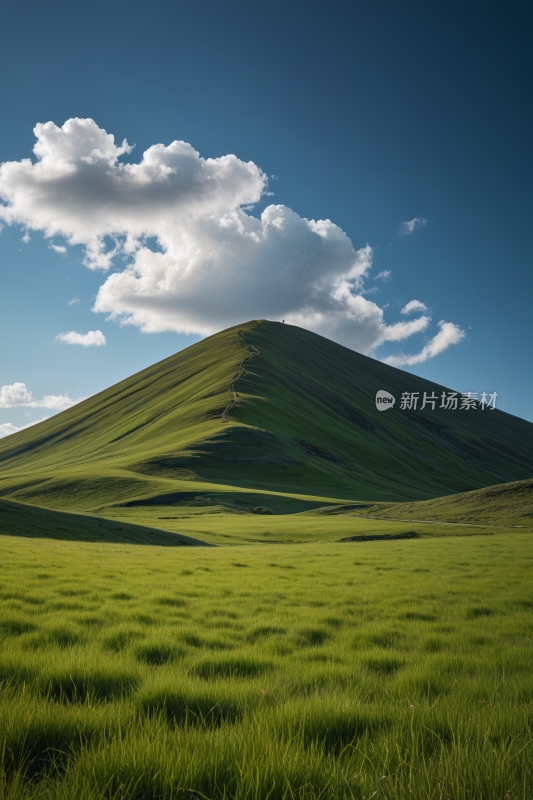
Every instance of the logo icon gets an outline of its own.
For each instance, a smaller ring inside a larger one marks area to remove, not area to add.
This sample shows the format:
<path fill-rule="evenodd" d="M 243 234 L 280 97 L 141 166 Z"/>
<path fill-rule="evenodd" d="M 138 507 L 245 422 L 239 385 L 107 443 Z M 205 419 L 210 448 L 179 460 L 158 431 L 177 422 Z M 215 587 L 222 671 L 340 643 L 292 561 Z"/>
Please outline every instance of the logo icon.
<path fill-rule="evenodd" d="M 379 390 L 376 394 L 375 403 L 376 401 L 376 406 L 379 411 L 385 411 L 393 407 L 395 400 L 394 396 L 387 392 L 383 390 Z"/>

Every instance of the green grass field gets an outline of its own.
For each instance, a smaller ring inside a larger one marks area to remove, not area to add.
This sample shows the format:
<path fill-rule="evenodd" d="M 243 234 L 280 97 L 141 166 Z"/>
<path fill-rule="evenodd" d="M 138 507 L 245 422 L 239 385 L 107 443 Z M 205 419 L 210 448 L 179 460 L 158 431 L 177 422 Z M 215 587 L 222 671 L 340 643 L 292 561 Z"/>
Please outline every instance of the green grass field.
<path fill-rule="evenodd" d="M 300 328 L 258 319 L 216 334 L 43 422 L 5 438 L 0 444 L 0 800 L 463 800 L 530 800 L 533 796 L 533 554 L 530 541 L 533 509 L 533 424 L 496 410 L 376 410 L 375 391 L 441 393 L 444 388 L 359 354 Z"/>
<path fill-rule="evenodd" d="M 357 514 L 366 514 L 366 506 L 358 512 L 356 506 L 342 507 L 339 514 L 336 507 L 319 508 L 315 511 L 274 515 L 262 513 L 229 513 L 219 506 L 135 506 L 119 510 L 113 518 L 114 509 L 109 509 L 106 518 L 85 514 L 56 511 L 0 499 L 0 535 L 100 543 L 122 543 L 130 545 L 197 546 L 205 545 L 280 544 L 334 542 L 350 537 L 396 537 L 410 535 L 415 538 L 457 535 L 491 535 L 500 532 L 501 525 L 432 524 L 361 518 Z"/>
<path fill-rule="evenodd" d="M 502 533 L 495 535 L 355 543 L 313 543 L 215 548 L 158 547 L 70 542 L 0 536 L 0 799 L 5 800 L 67 800 L 189 798 L 248 800 L 384 799 L 397 800 L 529 800 L 533 795 L 533 553 L 528 533 Z"/>

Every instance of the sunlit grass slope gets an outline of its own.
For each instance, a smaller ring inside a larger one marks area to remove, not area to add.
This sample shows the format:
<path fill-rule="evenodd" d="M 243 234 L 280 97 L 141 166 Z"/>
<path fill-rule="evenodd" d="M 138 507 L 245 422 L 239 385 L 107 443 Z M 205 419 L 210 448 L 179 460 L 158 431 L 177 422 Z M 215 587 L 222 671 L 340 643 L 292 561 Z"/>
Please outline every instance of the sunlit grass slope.
<path fill-rule="evenodd" d="M 360 510 L 355 503 L 348 506 L 330 506 L 310 512 L 271 515 L 233 514 L 221 512 L 208 514 L 193 508 L 167 508 L 163 510 L 157 507 L 113 508 L 107 510 L 105 519 L 138 524 L 146 528 L 165 526 L 165 530 L 171 531 L 217 545 L 262 544 L 277 543 L 281 544 L 338 541 L 350 537 L 392 537 L 409 534 L 419 537 L 461 535 L 492 535 L 501 532 L 501 528 L 490 524 L 479 524 L 474 527 L 467 524 L 418 523 L 366 518 L 366 503 Z M 340 513 L 335 513 L 337 508 L 341 509 Z"/>
<path fill-rule="evenodd" d="M 489 537 L 429 539 L 368 543 L 219 548 L 168 548 L 74 543 L 0 537 L 0 797 L 4 800 L 305 800 L 444 800 L 530 800 L 533 795 L 533 619 L 533 558 L 529 534 L 515 533 Z"/>
<path fill-rule="evenodd" d="M 454 523 L 461 522 L 473 524 L 533 526 L 533 479 L 492 486 L 487 488 L 414 503 L 387 503 L 355 509 L 354 513 L 391 519 L 414 520 L 435 520 Z M 327 514 L 336 514 L 337 508 L 327 510 Z M 338 513 L 342 513 L 341 506 Z"/>
<path fill-rule="evenodd" d="M 133 508 L 150 508 L 160 528 L 170 509 L 182 512 L 248 514 L 259 507 L 274 514 L 301 512 L 335 502 L 419 500 L 529 477 L 533 474 L 533 424 L 499 411 L 399 411 L 399 401 L 402 391 L 441 392 L 443 388 L 354 352 L 301 328 L 267 321 L 253 321 L 222 332 L 192 346 L 44 422 L 1 440 L 0 447 L 0 496 L 51 508 L 116 516 Z M 399 400 L 395 408 L 383 414 L 376 410 L 374 399 L 377 389 L 389 390 Z M 221 414 L 232 403 L 234 390 L 241 402 L 228 410 L 226 423 Z"/>

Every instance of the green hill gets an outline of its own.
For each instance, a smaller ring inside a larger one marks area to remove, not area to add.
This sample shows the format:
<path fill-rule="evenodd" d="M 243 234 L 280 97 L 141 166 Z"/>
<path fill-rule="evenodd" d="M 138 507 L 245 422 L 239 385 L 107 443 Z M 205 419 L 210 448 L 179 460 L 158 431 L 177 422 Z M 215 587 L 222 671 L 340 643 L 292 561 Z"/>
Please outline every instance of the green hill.
<path fill-rule="evenodd" d="M 439 396 L 445 388 L 357 353 L 298 327 L 265 321 L 252 321 L 216 334 L 45 421 L 0 441 L 0 497 L 43 507 L 130 519 L 138 511 L 151 512 L 158 527 L 165 527 L 164 515 L 222 513 L 295 513 L 334 503 L 422 500 L 530 477 L 533 473 L 533 424 L 495 409 L 400 411 L 399 402 L 402 392 L 433 392 Z M 395 408 L 381 413 L 375 407 L 375 394 L 382 388 L 397 398 Z"/>
<path fill-rule="evenodd" d="M 71 513 L 51 510 L 0 499 L 0 534 L 3 535 L 89 542 L 142 545 L 171 546 L 212 546 L 203 541 L 170 531 L 152 530 L 143 526 L 94 517 L 78 513 Z"/>
<path fill-rule="evenodd" d="M 387 503 L 355 509 L 353 513 L 381 519 L 392 520 L 436 521 L 452 523 L 464 523 L 478 525 L 493 525 L 533 527 L 533 479 L 491 486 L 487 488 L 414 503 Z M 328 514 L 343 513 L 343 507 L 336 507 L 321 512 Z"/>

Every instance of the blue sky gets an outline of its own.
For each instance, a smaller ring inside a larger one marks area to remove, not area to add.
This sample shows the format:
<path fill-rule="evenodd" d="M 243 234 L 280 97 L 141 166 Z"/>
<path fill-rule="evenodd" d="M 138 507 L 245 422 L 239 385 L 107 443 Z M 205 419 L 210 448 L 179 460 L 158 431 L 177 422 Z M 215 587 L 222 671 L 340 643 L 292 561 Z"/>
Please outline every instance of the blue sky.
<path fill-rule="evenodd" d="M 0 32 L 3 125 L 0 131 L 0 190 L 3 194 L 4 227 L 0 234 L 2 356 L 0 379 L 0 432 L 6 433 L 56 412 L 73 400 L 90 395 L 228 325 L 255 318 L 286 319 L 461 392 L 498 392 L 498 408 L 533 421 L 531 302 L 533 284 L 529 232 L 531 213 L 531 8 L 527 3 L 454 2 L 284 3 L 215 2 L 169 3 L 149 2 L 10 4 Z"/>

